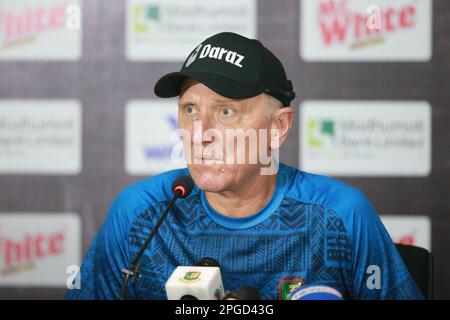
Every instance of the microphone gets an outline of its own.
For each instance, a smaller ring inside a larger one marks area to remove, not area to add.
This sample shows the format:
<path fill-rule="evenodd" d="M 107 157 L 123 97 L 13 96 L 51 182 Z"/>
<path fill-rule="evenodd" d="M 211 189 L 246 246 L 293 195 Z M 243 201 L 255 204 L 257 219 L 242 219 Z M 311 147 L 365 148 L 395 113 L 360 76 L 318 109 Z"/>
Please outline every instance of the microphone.
<path fill-rule="evenodd" d="M 333 288 L 327 286 L 321 285 L 305 285 L 307 286 L 302 286 L 294 290 L 289 296 L 289 300 L 344 300 L 342 294 L 337 290 Z"/>
<path fill-rule="evenodd" d="M 219 267 L 220 269 L 219 263 L 215 260 L 214 259 L 209 257 L 205 257 L 196 262 L 195 266 L 213 267 Z"/>
<path fill-rule="evenodd" d="M 192 191 L 194 187 L 194 183 L 191 177 L 189 176 L 180 176 L 175 179 L 175 180 L 172 185 L 172 191 L 177 197 L 178 198 L 184 198 L 188 196 Z"/>
<path fill-rule="evenodd" d="M 159 228 L 166 218 L 170 210 L 173 206 L 175 202 L 178 198 L 184 198 L 188 196 L 192 191 L 194 186 L 194 182 L 190 176 L 180 176 L 175 179 L 172 185 L 173 196 L 167 207 L 141 247 L 139 251 L 130 263 L 127 269 L 122 269 L 122 272 L 124 279 L 119 299 L 122 300 L 126 299 L 126 293 L 128 286 L 130 278 L 136 277 L 140 277 L 140 267 L 139 263 L 141 258 L 152 239 L 157 232 Z"/>
<path fill-rule="evenodd" d="M 193 266 L 180 266 L 175 269 L 167 281 L 165 285 L 168 300 L 220 300 L 224 295 L 224 289 L 218 262 L 211 258 L 207 257 L 200 260 Z"/>
<path fill-rule="evenodd" d="M 250 286 L 244 286 L 232 291 L 227 293 L 223 299 L 224 300 L 261 300 L 261 296 L 259 290 L 254 287 Z"/>

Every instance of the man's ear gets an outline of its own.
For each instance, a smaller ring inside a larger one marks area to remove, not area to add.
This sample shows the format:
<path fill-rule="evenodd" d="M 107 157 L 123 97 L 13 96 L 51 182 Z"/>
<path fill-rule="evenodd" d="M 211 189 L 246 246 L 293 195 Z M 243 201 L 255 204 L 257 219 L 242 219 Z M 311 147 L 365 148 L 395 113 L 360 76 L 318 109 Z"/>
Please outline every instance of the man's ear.
<path fill-rule="evenodd" d="M 271 124 L 271 135 L 270 133 L 271 138 L 270 145 L 271 149 L 275 149 L 280 148 L 286 139 L 293 124 L 294 114 L 294 109 L 290 106 L 286 106 L 288 107 L 283 107 L 277 110 L 272 113 Z"/>

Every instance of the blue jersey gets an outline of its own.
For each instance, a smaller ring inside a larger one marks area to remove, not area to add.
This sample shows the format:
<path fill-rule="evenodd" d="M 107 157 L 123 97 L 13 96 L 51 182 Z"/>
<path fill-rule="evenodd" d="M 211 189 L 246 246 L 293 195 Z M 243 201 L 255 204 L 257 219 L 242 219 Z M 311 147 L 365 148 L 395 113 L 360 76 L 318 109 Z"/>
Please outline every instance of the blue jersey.
<path fill-rule="evenodd" d="M 283 299 L 298 286 L 309 284 L 320 284 L 332 287 L 341 292 L 345 299 L 423 299 L 422 295 L 413 280 L 376 212 L 362 192 L 338 180 L 323 176 L 311 174 L 280 164 L 275 190 L 270 200 L 258 213 L 242 218 L 227 217 L 215 211 L 208 202 L 204 192 L 196 187 L 187 198 L 178 200 L 141 259 L 141 276 L 130 285 L 127 296 L 131 299 L 166 299 L 165 282 L 177 266 L 188 266 L 205 257 L 211 257 L 219 262 L 225 290 L 230 291 L 246 285 L 258 288 L 263 299 Z M 171 184 L 177 176 L 189 174 L 187 169 L 179 169 L 157 175 L 129 186 L 120 193 L 113 203 L 105 221 L 90 247 L 81 268 L 81 288 L 69 290 L 66 299 L 115 299 L 119 297 L 122 280 L 121 270 L 127 267 L 158 220 L 172 197 Z"/>

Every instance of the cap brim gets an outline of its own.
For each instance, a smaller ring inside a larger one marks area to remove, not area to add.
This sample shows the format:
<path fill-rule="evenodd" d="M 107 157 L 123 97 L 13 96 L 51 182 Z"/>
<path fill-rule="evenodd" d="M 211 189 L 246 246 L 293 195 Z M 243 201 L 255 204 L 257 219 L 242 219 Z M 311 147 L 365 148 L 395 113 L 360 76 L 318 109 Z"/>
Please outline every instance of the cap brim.
<path fill-rule="evenodd" d="M 154 91 L 157 96 L 164 98 L 174 97 L 179 95 L 183 81 L 188 78 L 194 79 L 202 83 L 212 90 L 225 97 L 233 99 L 240 99 L 249 98 L 260 94 L 263 92 L 250 86 L 218 74 L 206 73 L 201 73 L 173 72 L 161 77 L 157 82 L 154 88 Z"/>

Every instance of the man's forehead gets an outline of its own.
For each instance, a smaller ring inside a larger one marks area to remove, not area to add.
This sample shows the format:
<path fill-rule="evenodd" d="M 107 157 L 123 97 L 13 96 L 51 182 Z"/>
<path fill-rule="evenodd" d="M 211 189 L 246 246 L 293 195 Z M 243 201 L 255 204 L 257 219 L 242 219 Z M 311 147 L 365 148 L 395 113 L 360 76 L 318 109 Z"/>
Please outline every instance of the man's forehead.
<path fill-rule="evenodd" d="M 190 99 L 201 99 L 203 95 L 208 97 L 208 98 L 217 102 L 238 102 L 244 99 L 233 99 L 225 97 L 214 91 L 209 88 L 202 83 L 194 79 L 189 78 L 184 80 L 181 87 L 179 98 L 179 100 Z M 193 88 L 192 91 L 188 89 Z"/>

